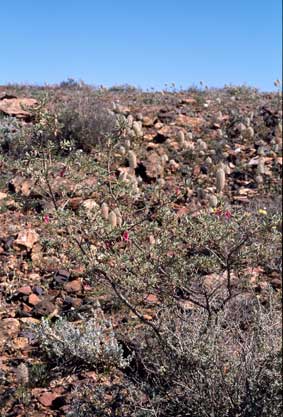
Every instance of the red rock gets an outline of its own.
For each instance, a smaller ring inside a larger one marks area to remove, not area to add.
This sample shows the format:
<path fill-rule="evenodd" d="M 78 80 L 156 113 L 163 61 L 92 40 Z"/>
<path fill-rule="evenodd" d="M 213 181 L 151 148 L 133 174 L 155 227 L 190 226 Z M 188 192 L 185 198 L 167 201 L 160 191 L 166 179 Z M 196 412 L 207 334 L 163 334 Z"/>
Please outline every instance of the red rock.
<path fill-rule="evenodd" d="M 21 309 L 22 311 L 26 313 L 30 313 L 32 310 L 32 308 L 26 304 L 24 303 L 23 302 Z"/>
<path fill-rule="evenodd" d="M 25 229 L 21 231 L 20 231 L 17 238 L 14 242 L 13 245 L 14 249 L 20 249 L 23 247 L 30 250 L 33 246 L 39 240 L 39 236 L 35 230 L 31 229 Z"/>
<path fill-rule="evenodd" d="M 27 285 L 28 286 L 23 286 L 18 289 L 18 293 L 21 294 L 26 295 L 30 295 L 32 291 L 31 287 Z"/>
<path fill-rule="evenodd" d="M 196 103 L 196 99 L 188 97 L 189 98 L 182 98 L 181 103 L 182 104 L 194 104 Z"/>
<path fill-rule="evenodd" d="M 168 138 L 169 137 L 175 137 L 177 131 L 175 126 L 168 125 L 164 125 L 156 132 L 160 135 L 164 135 L 163 136 Z"/>
<path fill-rule="evenodd" d="M 157 120 L 157 117 L 156 116 L 148 117 L 150 116 L 146 116 L 144 117 L 143 118 L 143 126 L 148 127 L 150 127 L 154 125 Z"/>
<path fill-rule="evenodd" d="M 158 299 L 156 295 L 154 294 L 150 294 L 146 297 L 145 301 L 149 303 L 154 303 L 154 304 L 158 303 Z"/>
<path fill-rule="evenodd" d="M 28 338 L 24 337 L 16 337 L 13 342 L 14 347 L 18 349 L 23 349 L 27 348 L 28 344 L 29 346 L 29 342 Z"/>
<path fill-rule="evenodd" d="M 46 407 L 50 407 L 55 399 L 58 397 L 58 394 L 57 394 L 50 392 L 46 392 L 39 397 L 39 401 L 42 405 Z"/>
<path fill-rule="evenodd" d="M 28 303 L 33 306 L 37 304 L 41 301 L 39 297 L 35 294 L 33 293 L 31 294 L 30 294 L 28 299 Z"/>
<path fill-rule="evenodd" d="M 77 280 L 71 281 L 67 283 L 64 285 L 64 289 L 68 292 L 80 292 L 82 288 L 82 285 L 80 280 L 79 279 Z"/>
<path fill-rule="evenodd" d="M 15 116 L 20 119 L 25 119 L 23 120 L 29 121 L 31 118 L 31 112 L 26 109 L 33 106 L 38 102 L 34 99 L 28 98 L 4 98 L 0 100 L 0 114 L 1 112 L 6 115 L 11 116 Z"/>
<path fill-rule="evenodd" d="M 197 128 L 203 125 L 204 121 L 202 118 L 192 117 L 181 114 L 179 115 L 178 115 L 176 119 L 176 123 L 182 126 L 189 127 Z"/>

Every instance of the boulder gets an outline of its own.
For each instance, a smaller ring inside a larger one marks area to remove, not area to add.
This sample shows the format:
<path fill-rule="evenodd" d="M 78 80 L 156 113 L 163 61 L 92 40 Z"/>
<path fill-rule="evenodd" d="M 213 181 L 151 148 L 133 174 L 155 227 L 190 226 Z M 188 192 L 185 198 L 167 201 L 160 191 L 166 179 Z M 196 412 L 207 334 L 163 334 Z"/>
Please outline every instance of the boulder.
<path fill-rule="evenodd" d="M 0 113 L 2 113 L 8 116 L 14 116 L 20 119 L 27 121 L 31 121 L 32 117 L 32 113 L 29 109 L 37 104 L 37 102 L 35 99 L 27 98 L 18 98 L 11 96 L 4 95 L 0 100 Z"/>
<path fill-rule="evenodd" d="M 39 240 L 39 236 L 37 232 L 35 230 L 31 229 L 25 229 L 21 231 L 20 231 L 18 235 L 16 240 L 13 243 L 14 250 L 15 249 L 20 249 L 24 248 L 28 250 L 30 250 L 33 248 L 34 244 L 38 242 Z"/>

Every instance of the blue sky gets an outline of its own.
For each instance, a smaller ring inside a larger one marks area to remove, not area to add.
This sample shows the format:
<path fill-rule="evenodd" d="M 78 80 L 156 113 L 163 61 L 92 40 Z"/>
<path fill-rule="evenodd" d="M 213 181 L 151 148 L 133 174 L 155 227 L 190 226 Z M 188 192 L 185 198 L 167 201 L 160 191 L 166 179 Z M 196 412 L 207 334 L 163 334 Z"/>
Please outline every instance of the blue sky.
<path fill-rule="evenodd" d="M 281 77 L 282 47 L 281 0 L 104 0 L 0 0 L 0 84 L 12 82 L 37 84 L 50 83 L 58 83 L 70 77 L 92 84 L 109 86 L 127 83 L 142 88 L 163 88 L 165 83 L 175 82 L 177 86 L 187 87 L 198 84 L 201 79 L 210 87 L 218 87 L 227 84 L 247 84 L 265 90 L 273 90 L 273 80 Z"/>

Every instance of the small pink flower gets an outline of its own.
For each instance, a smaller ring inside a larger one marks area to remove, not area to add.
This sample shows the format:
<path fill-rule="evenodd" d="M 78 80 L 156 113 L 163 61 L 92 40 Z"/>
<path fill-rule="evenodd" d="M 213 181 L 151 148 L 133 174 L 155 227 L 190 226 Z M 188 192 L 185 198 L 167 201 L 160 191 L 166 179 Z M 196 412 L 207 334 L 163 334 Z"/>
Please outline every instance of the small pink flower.
<path fill-rule="evenodd" d="M 126 242 L 129 242 L 129 232 L 128 231 L 124 231 L 122 235 L 122 240 Z"/>
<path fill-rule="evenodd" d="M 50 224 L 50 218 L 48 214 L 47 214 L 43 216 L 43 219 L 44 223 L 48 224 L 49 222 Z"/>
<path fill-rule="evenodd" d="M 232 213 L 228 210 L 226 210 L 224 214 L 225 218 L 229 220 L 232 216 Z"/>
<path fill-rule="evenodd" d="M 86 283 L 83 287 L 85 292 L 86 291 L 90 291 L 93 290 L 92 286 L 91 286 L 87 284 Z"/>
<path fill-rule="evenodd" d="M 218 216 L 221 216 L 223 213 L 221 209 L 219 208 L 215 210 L 214 214 Z"/>

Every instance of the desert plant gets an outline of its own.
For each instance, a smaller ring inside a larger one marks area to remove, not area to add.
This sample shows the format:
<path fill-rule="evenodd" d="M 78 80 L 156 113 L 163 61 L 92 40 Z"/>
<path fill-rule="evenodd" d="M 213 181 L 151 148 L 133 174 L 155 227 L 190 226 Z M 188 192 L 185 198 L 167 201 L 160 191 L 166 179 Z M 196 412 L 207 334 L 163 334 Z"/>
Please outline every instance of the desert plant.
<path fill-rule="evenodd" d="M 264 159 L 262 158 L 260 158 L 258 162 L 257 169 L 257 174 L 259 175 L 263 175 L 265 172 Z"/>
<path fill-rule="evenodd" d="M 0 119 L 0 147 L 3 153 L 7 153 L 11 156 L 21 155 L 29 148 L 30 134 L 30 129 L 14 118 L 12 117 L 4 117 Z"/>
<path fill-rule="evenodd" d="M 218 193 L 222 192 L 225 186 L 225 171 L 221 168 L 219 168 L 216 173 L 216 189 Z"/>
<path fill-rule="evenodd" d="M 101 213 L 104 220 L 108 220 L 109 214 L 109 208 L 107 204 L 108 203 L 103 202 L 105 203 L 102 203 L 101 208 Z"/>
<path fill-rule="evenodd" d="M 207 315 L 199 309 L 193 310 L 179 318 L 173 311 L 165 313 L 162 321 L 163 327 L 162 333 L 166 335 L 168 341 L 174 348 L 174 354 L 159 348 L 154 342 L 146 346 L 140 355 L 144 363 L 145 369 L 151 369 L 152 373 L 148 375 L 157 391 L 155 402 L 156 410 L 158 405 L 160 416 L 194 416 L 198 417 L 215 415 L 220 417 L 233 416 L 258 416 L 279 416 L 281 412 L 282 400 L 282 391 L 280 371 L 281 367 L 281 319 L 279 305 L 264 308 L 258 303 L 256 298 L 239 296 L 232 301 L 217 318 L 214 322 L 207 323 Z"/>
<path fill-rule="evenodd" d="M 131 372 L 119 378 L 120 384 L 111 387 L 111 396 L 108 388 L 102 384 L 90 385 L 81 388 L 73 393 L 74 399 L 70 416 L 78 416 L 85 417 L 91 414 L 115 416 L 113 408 L 126 416 L 141 417 L 149 416 L 166 417 L 207 417 L 213 415 L 219 417 L 255 417 L 280 416 L 282 400 L 281 377 L 281 326 L 280 305 L 272 302 L 265 308 L 261 306 L 256 297 L 239 295 L 212 321 L 208 321 L 207 313 L 198 308 L 182 313 L 175 309 L 163 310 L 160 315 L 160 331 L 169 343 L 166 347 L 160 345 L 157 340 L 145 334 L 141 343 L 140 334 L 132 335 L 132 345 L 135 349 L 140 371 L 131 376 Z M 130 367 L 133 373 L 135 365 L 135 360 Z"/>
<path fill-rule="evenodd" d="M 124 358 L 122 349 L 118 343 L 112 327 L 111 321 L 105 319 L 94 312 L 94 315 L 89 320 L 77 325 L 62 318 L 58 320 L 52 325 L 48 319 L 42 318 L 40 325 L 34 327 L 34 332 L 41 348 L 45 351 L 49 358 L 55 358 L 61 362 L 77 364 L 85 363 L 93 367 L 100 366 L 104 366 L 108 367 L 112 366 L 123 367 L 127 366 L 128 360 Z"/>
<path fill-rule="evenodd" d="M 116 211 L 111 211 L 109 214 L 109 223 L 113 229 L 117 226 L 117 216 L 115 212 Z"/>
<path fill-rule="evenodd" d="M 43 319 L 35 331 L 41 354 L 40 363 L 34 370 L 34 380 L 48 385 L 53 374 L 49 369 L 65 369 L 96 368 L 97 382 L 89 387 L 88 399 L 79 395 L 74 400 L 72 415 L 86 417 L 90 415 L 140 417 L 240 417 L 278 416 L 280 411 L 280 311 L 278 302 L 281 292 L 276 276 L 282 271 L 280 209 L 259 201 L 257 207 L 239 206 L 236 199 L 229 205 L 228 196 L 238 196 L 238 186 L 254 187 L 254 192 L 264 191 L 263 177 L 241 157 L 249 139 L 261 156 L 268 155 L 270 149 L 266 136 L 278 134 L 269 127 L 258 129 L 257 118 L 234 109 L 238 102 L 232 101 L 228 107 L 229 121 L 221 120 L 223 137 L 209 140 L 209 150 L 203 139 L 207 136 L 198 133 L 199 141 L 180 149 L 160 144 L 155 148 L 158 159 L 154 164 L 162 178 L 152 178 L 145 163 L 149 148 L 145 153 L 133 131 L 133 117 L 126 118 L 123 99 L 109 112 L 98 92 L 77 85 L 65 87 L 66 99 L 62 107 L 62 101 L 36 108 L 35 123 L 30 129 L 32 148 L 22 161 L 14 161 L 12 167 L 32 179 L 42 212 L 36 212 L 36 226 L 41 230 L 42 272 L 50 271 L 48 261 L 54 257 L 67 269 L 80 274 L 81 292 L 68 297 L 62 283 L 63 318 Z M 178 104 L 172 93 L 153 95 L 135 94 L 135 100 Z M 217 106 L 226 101 L 229 94 L 216 92 L 222 100 L 215 100 L 215 93 L 202 91 L 195 105 L 203 106 L 207 93 Z M 99 296 L 104 314 L 89 316 L 88 305 Z M 237 99 L 252 102 L 251 92 L 242 89 L 233 91 Z M 280 159 L 272 165 L 267 158 L 268 171 L 279 173 Z M 214 189 L 211 179 L 214 163 L 216 167 L 216 191 L 222 195 L 212 195 Z M 239 142 L 246 143 L 241 152 L 228 150 Z M 255 138 L 245 135 L 252 122 L 255 127 Z M 265 175 L 264 182 L 269 185 L 278 177 Z M 53 279 L 46 273 L 46 288 L 53 285 Z M 101 110 L 101 121 L 94 113 L 96 104 Z M 110 313 L 114 315 L 115 335 L 109 319 Z M 65 298 L 75 305 L 65 310 Z M 85 210 L 86 201 L 92 203 L 93 210 Z M 225 174 L 230 176 L 225 194 Z M 29 206 L 26 210 L 35 214 L 35 207 Z M 258 188 L 248 180 L 255 178 Z M 4 157 L 1 161 L 5 168 L 8 164 Z M 193 136 L 189 131 L 186 135 L 190 141 Z M 103 124 L 110 117 L 109 126 Z M 49 377 L 44 383 L 44 372 Z M 1 239 L 1 248 L 7 244 Z"/>
<path fill-rule="evenodd" d="M 81 97 L 79 102 L 75 100 L 65 104 L 65 105 L 58 113 L 58 119 L 61 125 L 61 134 L 62 138 L 74 142 L 76 147 L 88 152 L 97 145 L 104 146 L 106 145 L 108 139 L 117 133 L 116 122 L 115 116 L 95 97 L 90 96 L 88 97 Z"/>
<path fill-rule="evenodd" d="M 136 155 L 134 151 L 130 150 L 128 154 L 129 160 L 129 164 L 132 169 L 135 169 L 137 166 L 137 159 Z"/>

